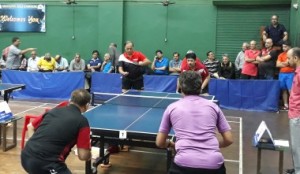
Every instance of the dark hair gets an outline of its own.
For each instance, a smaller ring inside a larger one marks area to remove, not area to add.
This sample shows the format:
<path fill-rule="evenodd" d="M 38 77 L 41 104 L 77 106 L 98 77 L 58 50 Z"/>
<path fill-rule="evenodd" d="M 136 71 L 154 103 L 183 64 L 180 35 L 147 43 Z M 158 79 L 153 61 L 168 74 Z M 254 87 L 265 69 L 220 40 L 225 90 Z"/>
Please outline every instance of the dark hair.
<path fill-rule="evenodd" d="M 196 60 L 196 54 L 194 53 L 190 53 L 186 54 L 185 58 L 186 56 L 186 59 L 192 59 Z"/>
<path fill-rule="evenodd" d="M 127 44 L 131 43 L 134 48 L 134 43 L 131 41 L 126 41 L 124 44 L 124 48 Z"/>
<path fill-rule="evenodd" d="M 209 51 L 205 54 L 208 56 L 209 54 L 213 52 L 214 51 Z"/>
<path fill-rule="evenodd" d="M 13 37 L 12 39 L 12 43 L 17 42 L 15 41 L 19 40 L 19 37 Z"/>
<path fill-rule="evenodd" d="M 97 53 L 99 57 L 99 51 L 98 50 L 94 50 L 93 49 L 92 54 Z"/>
<path fill-rule="evenodd" d="M 181 55 L 177 52 L 175 52 L 174 51 L 173 56 L 176 54 L 179 56 Z"/>
<path fill-rule="evenodd" d="M 292 56 L 296 56 L 299 60 L 300 58 L 300 48 L 298 47 L 294 47 L 296 48 L 292 48 Z"/>
<path fill-rule="evenodd" d="M 198 73 L 194 71 L 185 71 L 180 74 L 179 80 L 179 84 L 183 93 L 186 95 L 199 95 L 201 91 L 201 87 L 202 83 L 201 75 Z"/>
<path fill-rule="evenodd" d="M 83 89 L 78 89 L 74 91 L 73 91 L 71 95 L 71 100 L 69 101 L 75 104 L 76 104 L 81 107 L 87 105 L 89 102 L 90 104 L 91 97 L 89 93 L 88 94 L 87 90 Z"/>
<path fill-rule="evenodd" d="M 285 41 L 283 41 L 282 45 L 284 45 L 291 46 L 291 42 L 287 40 Z"/>
<path fill-rule="evenodd" d="M 156 53 L 157 55 L 158 52 L 162 54 L 164 53 L 160 50 L 156 50 L 155 54 Z"/>

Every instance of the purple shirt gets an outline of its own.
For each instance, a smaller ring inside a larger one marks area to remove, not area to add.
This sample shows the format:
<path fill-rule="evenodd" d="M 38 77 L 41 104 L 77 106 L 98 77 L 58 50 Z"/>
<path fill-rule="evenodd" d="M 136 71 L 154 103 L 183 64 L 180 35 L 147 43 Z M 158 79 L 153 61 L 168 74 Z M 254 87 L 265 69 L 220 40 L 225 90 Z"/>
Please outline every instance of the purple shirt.
<path fill-rule="evenodd" d="M 172 126 L 175 133 L 176 139 L 175 147 L 177 152 L 174 161 L 178 165 L 184 167 L 214 169 L 219 169 L 224 162 L 223 154 L 221 154 L 218 141 L 215 130 L 217 128 L 220 133 L 228 131 L 231 129 L 225 117 L 219 107 L 214 103 L 199 96 L 195 96 L 189 95 L 169 105 L 165 111 L 162 120 L 159 130 L 159 132 L 168 134 Z"/>

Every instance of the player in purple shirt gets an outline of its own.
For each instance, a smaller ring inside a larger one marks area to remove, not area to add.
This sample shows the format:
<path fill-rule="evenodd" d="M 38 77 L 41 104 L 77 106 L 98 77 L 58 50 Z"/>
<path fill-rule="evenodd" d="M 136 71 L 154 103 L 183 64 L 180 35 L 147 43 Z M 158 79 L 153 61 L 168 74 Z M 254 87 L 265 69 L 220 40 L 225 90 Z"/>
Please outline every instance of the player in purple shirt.
<path fill-rule="evenodd" d="M 175 148 L 176 154 L 173 162 L 169 170 L 169 174 L 226 174 L 226 170 L 224 164 L 224 158 L 220 151 L 220 148 L 228 146 L 233 143 L 233 140 L 230 127 L 224 115 L 218 106 L 212 102 L 199 96 L 201 89 L 201 77 L 198 73 L 192 71 L 188 71 L 181 73 L 179 81 L 184 97 L 168 106 L 164 113 L 156 140 L 157 147 L 166 148 L 170 147 Z M 174 130 L 176 138 L 176 143 L 167 139 L 171 128 Z M 223 138 L 219 141 L 216 136 L 216 128 Z"/>

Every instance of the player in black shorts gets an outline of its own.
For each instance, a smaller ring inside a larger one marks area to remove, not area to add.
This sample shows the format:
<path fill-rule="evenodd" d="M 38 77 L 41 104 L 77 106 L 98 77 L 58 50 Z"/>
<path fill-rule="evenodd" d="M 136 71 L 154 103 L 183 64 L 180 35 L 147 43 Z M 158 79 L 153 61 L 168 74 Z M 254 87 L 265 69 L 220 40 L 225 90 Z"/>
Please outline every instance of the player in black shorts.
<path fill-rule="evenodd" d="M 147 57 L 140 52 L 134 50 L 134 45 L 131 41 L 127 41 L 124 45 L 125 45 L 125 52 L 119 56 L 119 72 L 122 76 L 122 92 L 124 92 L 130 89 L 142 90 L 144 89 L 143 76 L 143 75 L 145 71 L 145 67 L 144 66 L 151 64 Z"/>

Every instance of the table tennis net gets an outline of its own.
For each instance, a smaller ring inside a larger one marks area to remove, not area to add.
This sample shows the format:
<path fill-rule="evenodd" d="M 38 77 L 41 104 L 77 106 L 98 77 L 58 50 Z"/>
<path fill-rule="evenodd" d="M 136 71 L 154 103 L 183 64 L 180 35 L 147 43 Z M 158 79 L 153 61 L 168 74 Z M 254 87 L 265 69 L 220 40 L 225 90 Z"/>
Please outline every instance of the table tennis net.
<path fill-rule="evenodd" d="M 145 96 L 141 95 L 121 94 L 114 94 L 94 93 L 93 96 L 94 104 L 105 104 L 118 105 L 131 106 L 144 107 L 161 108 L 165 108 L 172 103 L 180 99 L 182 97 L 178 95 L 170 97 L 164 96 L 165 97 L 159 96 Z"/>
<path fill-rule="evenodd" d="M 153 107 L 164 108 L 166 107 L 170 104 L 182 98 L 182 94 L 172 93 L 159 92 L 143 91 L 128 91 L 125 93 L 107 93 L 93 92 L 92 95 L 92 105 L 101 104 L 112 104 L 123 105 L 134 106 L 149 107 Z M 210 95 L 199 95 L 202 97 L 208 100 L 214 101 L 215 103 L 214 96 Z"/>

